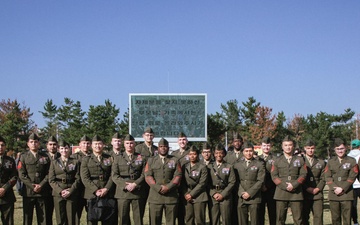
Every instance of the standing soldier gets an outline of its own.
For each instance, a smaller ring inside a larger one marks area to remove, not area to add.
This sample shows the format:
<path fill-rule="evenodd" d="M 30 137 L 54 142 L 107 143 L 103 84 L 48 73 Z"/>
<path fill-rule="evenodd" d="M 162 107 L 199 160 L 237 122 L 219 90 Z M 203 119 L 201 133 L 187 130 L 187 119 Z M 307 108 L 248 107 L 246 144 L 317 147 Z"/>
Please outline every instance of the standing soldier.
<path fill-rule="evenodd" d="M 91 140 L 88 136 L 84 135 L 80 140 L 79 145 L 81 150 L 71 155 L 71 157 L 76 159 L 80 163 L 80 167 L 81 167 L 81 163 L 83 158 L 90 155 L 91 151 L 90 149 L 91 147 Z M 81 219 L 82 213 L 84 208 L 85 208 L 87 212 L 87 202 L 85 198 L 84 197 L 85 188 L 81 180 L 78 188 L 78 196 L 77 215 L 79 220 Z"/>
<path fill-rule="evenodd" d="M 115 186 L 111 178 L 112 157 L 110 155 L 103 153 L 104 144 L 101 138 L 97 135 L 95 135 L 92 140 L 92 147 L 93 153 L 83 158 L 81 164 L 81 169 L 80 171 L 81 179 L 85 187 L 84 198 L 88 200 L 89 203 L 91 199 L 97 198 L 113 199 L 115 203 L 114 195 L 115 191 Z M 117 213 L 116 204 L 114 204 L 114 212 L 105 212 L 110 214 L 106 220 L 101 220 L 102 224 L 117 224 Z M 88 220 L 88 225 L 94 225 L 98 223 L 98 221 L 94 221 Z M 87 214 L 91 213 L 89 210 Z"/>
<path fill-rule="evenodd" d="M 235 172 L 232 165 L 224 161 L 225 153 L 226 151 L 223 145 L 218 144 L 215 149 L 214 156 L 215 154 L 215 162 L 208 166 L 210 169 L 209 183 L 210 189 L 209 193 L 211 197 L 210 203 L 210 207 L 212 220 L 212 225 L 220 225 L 220 218 L 221 216 L 222 225 L 228 225 L 232 224 L 232 209 L 231 211 L 233 195 L 232 190 L 234 187 L 236 180 Z"/>
<path fill-rule="evenodd" d="M 265 166 L 265 179 L 264 183 L 262 187 L 262 200 L 260 205 L 259 214 L 259 225 L 265 225 L 265 215 L 266 211 L 265 208 L 267 207 L 268 216 L 268 220 L 270 225 L 276 225 L 276 202 L 274 199 L 274 197 L 276 186 L 272 180 L 271 175 L 271 170 L 275 157 L 271 152 L 271 143 L 269 137 L 263 137 L 261 145 L 262 153 L 259 157 L 260 160 L 264 162 Z"/>
<path fill-rule="evenodd" d="M 79 224 L 79 220 L 77 216 L 77 203 L 78 187 L 80 183 L 80 171 L 79 164 L 77 160 L 70 156 L 71 152 L 70 146 L 67 142 L 60 140 L 59 145 L 60 157 L 52 161 L 50 166 L 49 175 L 49 182 L 52 188 L 52 193 L 54 201 L 54 205 L 56 217 L 57 224 L 62 225 L 72 225 Z"/>
<path fill-rule="evenodd" d="M 15 161 L 12 157 L 10 157 L 5 154 L 6 150 L 6 143 L 3 137 L 0 135 L 0 206 L 1 218 L 2 224 L 14 225 L 14 203 L 16 200 L 13 190 L 13 186 L 17 183 L 17 173 Z"/>
<path fill-rule="evenodd" d="M 279 158 L 276 158 L 272 166 L 271 175 L 274 183 L 277 185 L 274 197 L 276 201 L 277 225 L 284 225 L 286 220 L 287 210 L 290 205 L 290 207 L 292 212 L 294 224 L 297 225 L 303 224 L 302 219 L 303 195 L 302 189 L 302 185 L 306 179 L 307 171 L 306 166 L 302 157 L 297 155 L 293 155 L 294 147 L 294 141 L 287 136 L 282 141 L 283 156 L 282 154 Z"/>
<path fill-rule="evenodd" d="M 29 136 L 27 144 L 29 150 L 21 155 L 18 163 L 18 167 L 19 177 L 23 183 L 23 189 L 24 187 L 23 196 L 23 217 L 24 225 L 31 225 L 33 220 L 33 214 L 34 208 L 36 208 L 37 222 L 39 224 L 47 225 L 53 222 L 47 221 L 48 217 L 46 215 L 47 210 L 49 206 L 49 200 L 52 196 L 51 195 L 50 187 L 48 181 L 48 175 L 50 164 L 50 159 L 47 154 L 39 151 L 40 144 L 39 137 L 34 133 Z"/>
<path fill-rule="evenodd" d="M 133 137 L 129 134 L 125 137 L 124 142 L 125 152 L 121 155 L 115 158 L 112 170 L 112 178 L 116 186 L 116 191 L 115 198 L 117 199 L 118 207 L 119 225 L 125 225 L 130 224 L 130 204 L 132 205 L 133 219 L 135 224 L 142 225 L 146 203 L 147 193 L 143 190 L 145 190 L 145 185 L 147 186 L 143 172 L 145 165 L 145 157 L 135 152 L 135 141 Z"/>
<path fill-rule="evenodd" d="M 334 142 L 335 152 L 336 156 L 332 157 L 329 161 L 325 169 L 325 176 L 326 182 L 329 187 L 329 191 L 328 198 L 329 199 L 332 222 L 333 225 L 351 225 L 351 208 L 352 202 L 354 198 L 353 193 L 353 189 L 352 185 L 357 177 L 358 175 L 358 166 L 355 159 L 346 155 L 346 148 L 342 139 L 336 138 Z"/>
<path fill-rule="evenodd" d="M 150 191 L 148 199 L 149 204 L 150 224 L 153 225 L 161 225 L 162 223 L 163 210 L 165 210 L 166 225 L 175 225 L 176 220 L 179 194 L 178 189 L 182 175 L 181 167 L 177 158 L 171 155 L 168 155 L 169 147 L 169 142 L 163 138 L 158 142 L 158 151 L 159 155 L 149 158 L 144 171 L 146 182 L 150 187 Z"/>
<path fill-rule="evenodd" d="M 122 142 L 121 138 L 122 138 L 120 134 L 117 131 L 112 137 L 111 143 L 112 147 L 112 149 L 113 150 L 109 151 L 109 156 L 110 154 L 113 158 L 114 159 L 121 154 L 121 146 Z"/>
<path fill-rule="evenodd" d="M 199 162 L 199 150 L 195 146 L 191 146 L 189 150 L 189 158 L 190 162 L 184 165 L 183 170 L 183 180 L 181 183 L 182 196 L 185 200 L 185 225 L 205 225 L 206 217 L 206 207 L 208 200 L 208 195 L 206 191 L 207 185 L 208 175 L 208 171 L 207 167 Z"/>
<path fill-rule="evenodd" d="M 249 213 L 250 217 L 251 224 L 257 225 L 259 216 L 259 206 L 261 202 L 261 190 L 265 177 L 265 170 L 263 162 L 254 158 L 254 149 L 253 145 L 249 142 L 245 142 L 243 146 L 243 152 L 244 160 L 238 162 L 234 165 L 234 169 L 240 179 L 238 193 L 239 199 L 237 209 L 239 224 L 244 225 L 248 224 Z"/>
<path fill-rule="evenodd" d="M 242 160 L 243 160 L 242 149 L 243 143 L 243 139 L 241 135 L 237 133 L 233 136 L 233 140 L 231 148 L 227 153 L 224 159 L 228 164 L 234 165 Z M 231 209 L 232 211 L 232 225 L 237 225 L 239 220 L 238 219 L 237 210 L 239 198 L 237 191 L 239 187 L 239 179 L 238 174 L 234 174 L 236 175 L 236 181 L 235 185 L 233 189 L 233 197 Z"/>
<path fill-rule="evenodd" d="M 323 224 L 323 191 L 325 184 L 324 176 L 325 164 L 324 160 L 318 159 L 314 154 L 316 149 L 314 140 L 308 139 L 304 145 L 305 155 L 305 161 L 307 169 L 307 175 L 305 183 L 303 184 L 304 196 L 303 218 L 304 225 L 309 225 L 310 213 L 311 211 L 313 215 L 313 224 L 318 225 Z"/>
<path fill-rule="evenodd" d="M 155 136 L 154 137 L 154 133 L 151 127 L 147 127 L 144 131 L 144 133 L 142 136 L 144 140 L 144 142 L 143 143 L 136 146 L 135 148 L 135 152 L 136 152 L 146 157 L 146 158 L 157 155 L 158 150 L 157 146 L 154 145 L 153 140 Z"/>
<path fill-rule="evenodd" d="M 52 161 L 60 157 L 60 153 L 58 151 L 58 143 L 57 139 L 53 136 L 50 136 L 47 141 L 46 147 L 47 151 L 47 154 L 51 160 Z M 53 198 L 49 198 L 49 206 L 47 209 L 46 215 L 47 217 L 47 221 L 52 221 L 48 224 L 51 225 L 52 223 L 53 214 L 54 208 L 54 200 Z M 49 188 L 51 189 L 51 187 Z M 49 190 L 51 191 L 53 190 Z"/>

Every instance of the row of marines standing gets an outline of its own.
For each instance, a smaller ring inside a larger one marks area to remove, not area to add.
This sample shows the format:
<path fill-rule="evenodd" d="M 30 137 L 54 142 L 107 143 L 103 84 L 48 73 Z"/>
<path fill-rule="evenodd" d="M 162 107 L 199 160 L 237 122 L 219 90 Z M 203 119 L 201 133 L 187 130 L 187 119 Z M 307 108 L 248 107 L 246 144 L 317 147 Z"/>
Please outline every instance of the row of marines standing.
<path fill-rule="evenodd" d="M 85 136 L 80 141 L 81 151 L 70 156 L 69 145 L 63 141 L 58 142 L 60 151 L 46 154 L 37 151 L 39 138 L 34 134 L 29 137 L 28 146 L 30 150 L 22 155 L 18 164 L 19 177 L 23 183 L 24 213 L 24 224 L 32 224 L 33 207 L 37 209 L 37 216 L 39 224 L 52 224 L 52 207 L 55 207 L 57 224 L 78 224 L 83 210 L 87 204 L 86 200 L 97 198 L 117 198 L 117 211 L 110 217 L 102 222 L 108 224 L 130 224 L 130 204 L 134 213 L 133 217 L 135 224 L 143 224 L 143 218 L 146 202 L 149 202 L 150 224 L 161 224 L 163 208 L 167 224 L 175 224 L 175 218 L 178 217 L 178 224 L 205 224 L 205 206 L 208 205 L 210 219 L 212 224 L 236 224 L 247 224 L 249 214 L 252 224 L 264 224 L 265 203 L 268 203 L 269 224 L 285 224 L 288 205 L 292 208 L 294 224 L 308 224 L 309 214 L 313 209 L 314 224 L 322 223 L 323 200 L 322 191 L 325 185 L 324 173 L 330 189 L 329 196 L 333 224 L 341 224 L 341 211 L 344 224 L 349 224 L 349 204 L 353 198 L 351 191 L 352 184 L 358 173 L 357 163 L 345 156 L 346 148 L 340 139 L 335 140 L 335 153 L 338 155 L 325 166 L 325 162 L 307 154 L 304 158 L 293 154 L 293 141 L 287 137 L 283 141 L 283 155 L 277 158 L 271 155 L 269 139 L 265 138 L 262 142 L 264 154 L 255 159 L 253 147 L 249 142 L 244 143 L 240 135 L 235 137 L 233 143 L 234 149 L 226 154 L 224 147 L 220 145 L 216 146 L 213 160 L 209 145 L 203 145 L 202 162 L 197 162 L 199 154 L 195 147 L 188 148 L 186 135 L 181 133 L 178 139 L 179 149 L 168 155 L 169 145 L 165 139 L 161 139 L 156 148 L 151 141 L 154 136 L 151 128 L 147 128 L 143 135 L 145 142 L 135 148 L 135 141 L 131 135 L 127 135 L 124 140 L 125 153 L 120 153 L 121 137 L 117 134 L 113 135 L 112 144 L 115 148 L 108 154 L 103 153 L 103 143 L 100 137 L 96 136 L 91 140 Z M 8 177 L 5 187 L 12 187 L 16 181 L 16 175 Z M 8 165 L 5 169 L 13 169 L 15 165 L 10 159 L 1 165 Z M 2 215 L 11 214 L 5 205 L 0 203 Z M 49 151 L 56 139 L 50 138 L 47 147 Z M 305 148 L 316 145 L 310 140 L 305 144 Z M 4 224 L 14 224 L 6 215 L 9 222 L 3 221 Z M 88 152 L 92 141 L 93 153 Z M 88 224 L 97 224 L 97 221 L 88 221 Z M 303 200 L 304 189 L 305 203 Z"/>

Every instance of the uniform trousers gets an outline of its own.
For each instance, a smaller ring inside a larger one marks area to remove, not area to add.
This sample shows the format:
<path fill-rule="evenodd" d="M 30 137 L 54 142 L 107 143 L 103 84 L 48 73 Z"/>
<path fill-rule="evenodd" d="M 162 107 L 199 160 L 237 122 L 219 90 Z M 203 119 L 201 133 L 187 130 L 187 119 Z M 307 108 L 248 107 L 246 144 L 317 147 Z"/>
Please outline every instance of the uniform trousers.
<path fill-rule="evenodd" d="M 119 225 L 129 225 L 131 224 L 130 219 L 130 204 L 132 208 L 134 224 L 138 225 L 136 224 L 142 225 L 143 223 L 144 212 L 145 208 L 144 205 L 146 205 L 146 199 L 117 199 Z"/>
<path fill-rule="evenodd" d="M 250 213 L 250 217 L 251 225 L 257 225 L 259 220 L 258 216 L 259 208 L 260 204 L 246 204 L 239 201 L 237 209 L 238 219 L 238 223 L 242 225 L 248 225 L 249 223 L 249 215 Z"/>
<path fill-rule="evenodd" d="M 188 225 L 205 225 L 206 223 L 206 208 L 207 202 L 190 203 L 185 201 L 185 224 Z"/>
<path fill-rule="evenodd" d="M 232 202 L 231 198 L 227 199 L 222 200 L 224 201 L 219 202 L 212 198 L 211 199 L 210 201 L 209 199 L 210 205 L 212 225 L 220 225 L 220 217 L 221 219 L 222 225 L 231 225 L 232 216 L 232 212 L 231 205 L 232 207 Z"/>
<path fill-rule="evenodd" d="M 37 221 L 37 225 L 47 225 L 49 224 L 47 220 L 46 214 L 48 205 L 49 198 L 52 198 L 50 197 L 23 197 L 23 215 L 24 225 L 32 225 L 34 207 L 36 211 Z"/>
<path fill-rule="evenodd" d="M 315 225 L 319 225 L 323 224 L 323 201 L 322 199 L 316 200 L 312 200 L 306 199 L 304 200 L 303 215 L 303 224 L 305 225 L 309 225 L 310 215 L 311 211 L 312 212 L 313 218 L 313 224 Z"/>
<path fill-rule="evenodd" d="M 349 201 L 329 201 L 330 208 L 332 221 L 332 225 L 342 225 L 340 224 L 346 225 L 350 225 L 351 223 L 351 208 L 352 202 L 351 200 Z"/>
<path fill-rule="evenodd" d="M 54 206 L 57 224 L 60 225 L 74 225 L 79 224 L 79 219 L 77 215 L 77 202 L 72 200 L 67 200 L 61 197 L 54 197 Z"/>
<path fill-rule="evenodd" d="M 270 225 L 275 225 L 276 223 L 276 200 L 274 200 L 274 198 L 275 188 L 273 188 L 266 191 L 267 192 L 262 192 L 262 200 L 259 207 L 259 225 L 264 225 L 265 223 L 265 219 L 266 209 L 267 207 L 268 215 L 268 220 Z"/>
<path fill-rule="evenodd" d="M 358 199 L 359 197 L 360 199 L 360 188 L 354 188 L 353 191 L 354 195 L 354 199 L 352 203 L 351 215 L 353 223 L 355 224 L 358 223 L 357 205 Z"/>
<path fill-rule="evenodd" d="M 1 217 L 2 224 L 6 224 L 13 225 L 14 223 L 14 203 L 9 203 L 7 204 L 2 204 L 0 205 Z"/>
<path fill-rule="evenodd" d="M 175 225 L 176 223 L 176 218 L 178 214 L 178 205 L 177 203 L 173 204 L 159 204 L 149 203 L 150 223 L 152 225 L 161 225 L 162 223 L 163 210 L 165 213 L 166 225 Z"/>
<path fill-rule="evenodd" d="M 283 225 L 285 224 L 288 208 L 289 207 L 291 208 L 293 220 L 295 225 L 302 225 L 303 223 L 302 219 L 302 215 L 303 201 L 285 201 L 277 200 L 276 203 L 276 209 L 277 219 L 276 224 L 279 225 Z"/>

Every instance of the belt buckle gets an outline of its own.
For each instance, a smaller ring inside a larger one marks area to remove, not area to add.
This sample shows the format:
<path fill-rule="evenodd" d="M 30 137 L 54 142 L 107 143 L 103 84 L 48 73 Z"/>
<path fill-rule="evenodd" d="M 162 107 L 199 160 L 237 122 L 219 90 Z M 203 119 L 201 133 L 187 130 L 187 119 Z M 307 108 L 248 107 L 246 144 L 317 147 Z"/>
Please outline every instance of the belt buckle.
<path fill-rule="evenodd" d="M 314 177 L 310 177 L 310 181 L 314 181 Z"/>
<path fill-rule="evenodd" d="M 216 192 L 217 191 L 221 190 L 220 189 L 220 185 L 215 185 Z"/>
<path fill-rule="evenodd" d="M 134 177 L 135 179 L 135 175 L 133 173 L 131 176 L 130 174 L 130 179 L 133 180 L 135 180 Z"/>
<path fill-rule="evenodd" d="M 65 184 L 68 182 L 66 182 L 66 178 L 62 178 L 61 181 L 64 185 Z"/>
<path fill-rule="evenodd" d="M 338 177 L 338 181 L 341 181 L 341 177 Z"/>
<path fill-rule="evenodd" d="M 103 175 L 99 175 L 99 180 L 102 181 L 104 180 L 104 176 Z"/>
<path fill-rule="evenodd" d="M 288 180 L 290 181 L 291 180 L 291 176 L 288 176 Z"/>
<path fill-rule="evenodd" d="M 35 174 L 35 177 L 39 177 L 40 175 L 37 171 Z"/>

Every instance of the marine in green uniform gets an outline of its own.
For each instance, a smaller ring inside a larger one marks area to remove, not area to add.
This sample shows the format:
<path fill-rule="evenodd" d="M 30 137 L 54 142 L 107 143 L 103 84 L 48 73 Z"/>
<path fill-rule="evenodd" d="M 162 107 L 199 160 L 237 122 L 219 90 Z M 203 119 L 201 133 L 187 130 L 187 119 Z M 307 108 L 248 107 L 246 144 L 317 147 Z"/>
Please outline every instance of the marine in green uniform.
<path fill-rule="evenodd" d="M 178 189 L 182 175 L 182 172 L 180 164 L 177 158 L 171 155 L 168 155 L 169 145 L 167 139 L 161 138 L 158 144 L 158 155 L 148 159 L 145 169 L 144 168 L 145 179 L 150 188 L 148 200 L 149 204 L 150 224 L 155 225 L 161 225 L 162 223 L 163 210 L 165 210 L 166 225 L 175 225 L 177 213 L 179 193 Z"/>
<path fill-rule="evenodd" d="M 148 158 L 149 157 L 154 156 L 158 154 L 158 150 L 157 146 L 154 145 L 153 140 L 155 136 L 153 129 L 151 127 L 146 127 L 142 136 L 144 140 L 144 142 L 140 144 L 135 147 L 135 152 L 136 152 Z"/>
<path fill-rule="evenodd" d="M 265 208 L 267 208 L 268 216 L 268 220 L 270 225 L 276 225 L 276 202 L 274 197 L 276 186 L 272 180 L 271 175 L 271 170 L 275 157 L 271 151 L 271 141 L 269 137 L 264 137 L 261 142 L 262 154 L 258 157 L 260 161 L 263 161 L 265 165 L 265 179 L 264 183 L 262 187 L 262 200 L 260 205 L 259 214 L 259 225 L 265 225 L 265 215 L 266 211 Z"/>
<path fill-rule="evenodd" d="M 286 220 L 287 210 L 289 206 L 291 208 L 294 224 L 297 225 L 303 224 L 302 219 L 303 195 L 302 189 L 302 185 L 305 181 L 307 173 L 307 169 L 303 158 L 297 155 L 293 155 L 294 148 L 294 144 L 293 140 L 286 136 L 282 142 L 283 155 L 275 159 L 275 160 L 272 166 L 271 174 L 273 181 L 277 186 L 275 192 L 274 198 L 276 202 L 277 225 L 284 225 Z"/>
<path fill-rule="evenodd" d="M 117 158 L 115 157 L 121 155 L 122 151 L 121 153 L 122 141 L 121 136 L 117 131 L 112 137 L 111 141 L 112 149 L 112 150 L 107 153 L 113 157 L 113 159 Z"/>
<path fill-rule="evenodd" d="M 329 160 L 326 166 L 325 171 L 325 178 L 326 182 L 329 187 L 329 192 L 328 196 L 330 207 L 332 222 L 333 225 L 351 225 L 351 208 L 352 202 L 354 198 L 353 193 L 353 184 L 358 175 L 358 165 L 355 159 L 346 155 L 346 147 L 344 141 L 338 138 L 336 138 L 334 142 L 334 149 L 336 155 Z"/>
<path fill-rule="evenodd" d="M 200 152 L 195 146 L 191 146 L 189 150 L 189 162 L 183 166 L 183 179 L 181 183 L 182 188 L 181 189 L 185 204 L 185 225 L 206 225 L 206 207 L 208 200 L 208 195 L 206 191 L 207 185 L 208 175 L 208 171 L 207 166 L 200 163 L 199 160 L 199 156 Z"/>
<path fill-rule="evenodd" d="M 16 183 L 18 174 L 17 173 L 15 161 L 14 159 L 6 155 L 6 143 L 4 138 L 0 135 L 0 206 L 1 218 L 2 224 L 6 224 L 13 225 L 14 223 L 14 203 L 16 200 L 13 189 L 13 187 Z"/>
<path fill-rule="evenodd" d="M 144 167 L 146 162 L 145 157 L 140 154 L 135 152 L 135 141 L 133 137 L 129 133 L 124 140 L 124 144 L 125 152 L 121 155 L 115 158 L 112 170 L 112 178 L 116 186 L 116 190 L 115 197 L 117 199 L 118 207 L 119 225 L 125 225 L 130 224 L 130 205 L 132 208 L 134 224 L 143 225 L 143 220 L 146 203 L 147 194 L 145 190 L 147 185 L 145 182 L 145 178 L 143 172 Z"/>
<path fill-rule="evenodd" d="M 58 144 L 59 148 L 60 157 L 52 161 L 50 166 L 49 175 L 49 183 L 52 188 L 52 193 L 54 201 L 54 205 L 56 217 L 57 225 L 72 225 L 79 224 L 79 219 L 77 213 L 78 188 L 80 184 L 80 165 L 78 161 L 74 158 L 70 156 L 71 152 L 70 146 L 66 141 L 60 140 Z"/>
<path fill-rule="evenodd" d="M 305 156 L 304 158 L 307 169 L 307 175 L 304 185 L 303 183 L 304 198 L 303 217 L 303 221 L 304 225 L 309 225 L 310 213 L 311 211 L 313 215 L 313 224 L 317 225 L 319 224 L 323 224 L 323 190 L 325 185 L 325 181 L 324 174 L 326 164 L 324 160 L 318 159 L 315 155 L 316 148 L 315 143 L 312 139 L 308 139 L 304 144 Z"/>
<path fill-rule="evenodd" d="M 39 139 L 40 138 L 34 133 L 29 136 L 27 144 L 29 150 L 21 155 L 18 164 L 18 169 L 19 177 L 23 183 L 23 217 L 24 225 L 32 225 L 34 207 L 36 209 L 37 221 L 38 224 L 45 225 L 51 224 L 53 222 L 47 221 L 48 217 L 46 215 L 47 210 L 49 206 L 49 199 L 52 198 L 50 186 L 48 182 L 48 175 L 50 164 L 50 159 L 46 153 L 39 151 L 40 144 Z"/>
<path fill-rule="evenodd" d="M 99 198 L 113 199 L 115 203 L 114 197 L 115 191 L 115 186 L 112 180 L 111 175 L 111 169 L 113 162 L 111 156 L 103 152 L 104 146 L 102 139 L 97 135 L 95 135 L 92 140 L 92 149 L 93 151 L 90 155 L 83 158 L 81 163 L 81 167 L 80 171 L 81 179 L 85 187 L 84 198 L 88 200 L 88 204 L 90 199 Z M 111 215 L 107 220 L 101 220 L 102 224 L 117 224 L 117 208 Z M 88 220 L 88 225 L 98 224 L 98 221 L 92 221 Z M 92 213 L 89 210 L 88 213 Z M 113 206 L 116 207 L 116 204 Z"/>
<path fill-rule="evenodd" d="M 91 151 L 91 140 L 88 136 L 84 135 L 80 140 L 79 143 L 80 151 L 76 152 L 75 153 L 71 155 L 71 157 L 77 159 L 80 164 L 80 168 L 81 167 L 81 163 L 83 158 L 90 155 Z M 85 198 L 84 197 L 85 188 L 81 180 L 78 188 L 78 202 L 77 215 L 79 220 L 81 220 L 82 213 L 84 208 L 85 208 L 87 212 L 87 202 Z"/>
<path fill-rule="evenodd" d="M 211 197 L 210 203 L 210 207 L 212 220 L 212 225 L 219 225 L 221 220 L 221 225 L 228 225 L 232 224 L 232 210 L 231 210 L 233 198 L 232 190 L 236 182 L 236 178 L 234 170 L 232 165 L 224 161 L 225 153 L 226 151 L 223 145 L 219 144 L 216 147 L 214 152 L 215 160 L 212 164 L 208 165 L 210 171 L 209 182 L 209 193 Z"/>

